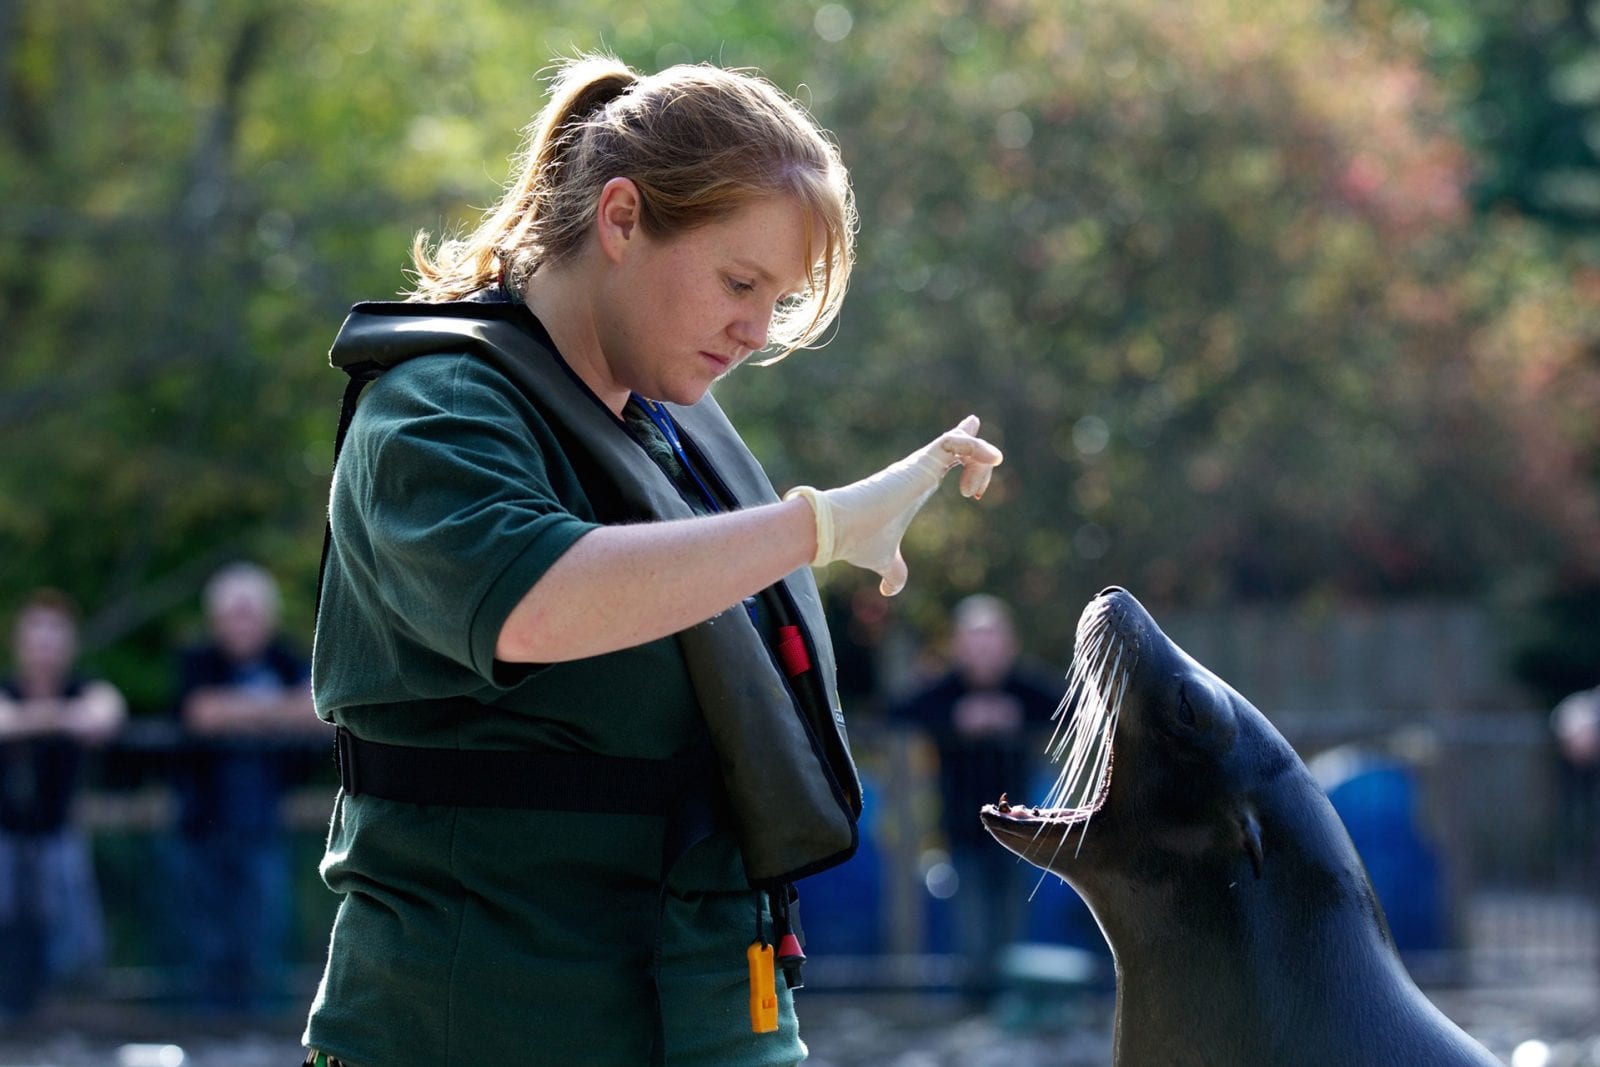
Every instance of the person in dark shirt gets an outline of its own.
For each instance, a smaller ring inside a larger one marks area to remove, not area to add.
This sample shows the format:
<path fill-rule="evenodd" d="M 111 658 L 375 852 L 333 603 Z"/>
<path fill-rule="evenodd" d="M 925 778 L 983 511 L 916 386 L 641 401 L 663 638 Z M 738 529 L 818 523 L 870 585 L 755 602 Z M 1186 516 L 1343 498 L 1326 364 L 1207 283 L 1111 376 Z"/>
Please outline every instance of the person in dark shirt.
<path fill-rule="evenodd" d="M 181 653 L 177 710 L 189 742 L 175 783 L 188 898 L 182 935 L 190 951 L 197 1006 L 236 1011 L 256 1011 L 270 1007 L 280 980 L 290 907 L 289 861 L 281 814 L 286 748 L 309 735 L 329 732 L 312 710 L 309 662 L 278 633 L 279 596 L 274 578 L 259 566 L 241 562 L 222 568 L 210 580 L 203 594 L 210 639 Z"/>
<path fill-rule="evenodd" d="M 1010 609 L 1002 600 L 981 593 L 962 600 L 953 612 L 952 669 L 904 697 L 891 711 L 892 720 L 924 731 L 938 751 L 942 827 L 957 878 L 954 896 L 960 948 L 967 961 L 966 991 L 979 998 L 996 988 L 999 953 L 1017 936 L 1028 891 L 1029 869 L 990 839 L 977 817 L 981 805 L 994 802 L 1002 790 L 1025 790 L 1041 760 L 1051 718 L 1065 691 L 1065 684 L 1022 662 Z"/>
<path fill-rule="evenodd" d="M 55 590 L 40 590 L 23 605 L 14 624 L 12 673 L 0 679 L 0 1020 L 28 1015 L 53 982 L 88 974 L 102 962 L 104 943 L 102 919 L 87 838 L 72 820 L 72 803 L 80 786 L 87 752 L 113 735 L 125 718 L 125 701 L 109 682 L 86 679 L 74 671 L 78 647 L 76 607 L 68 597 Z"/>

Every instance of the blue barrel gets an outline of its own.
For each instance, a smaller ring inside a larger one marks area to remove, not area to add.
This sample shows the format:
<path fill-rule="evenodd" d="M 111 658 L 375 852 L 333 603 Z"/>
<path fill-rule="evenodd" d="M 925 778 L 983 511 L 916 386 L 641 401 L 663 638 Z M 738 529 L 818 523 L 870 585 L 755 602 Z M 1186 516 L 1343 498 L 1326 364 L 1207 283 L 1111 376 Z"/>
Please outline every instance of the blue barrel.
<path fill-rule="evenodd" d="M 858 825 L 859 845 L 856 855 L 844 863 L 799 882 L 801 920 L 809 949 L 819 954 L 848 955 L 870 955 L 884 951 L 883 912 L 884 908 L 883 859 L 878 839 L 878 790 L 875 782 L 865 773 L 861 773 L 863 812 Z"/>
<path fill-rule="evenodd" d="M 1447 900 L 1437 852 L 1420 825 L 1418 814 L 1418 783 L 1414 768 L 1390 756 L 1348 747 L 1321 754 L 1311 765 L 1362 858 L 1401 953 L 1440 951 L 1448 946 Z"/>

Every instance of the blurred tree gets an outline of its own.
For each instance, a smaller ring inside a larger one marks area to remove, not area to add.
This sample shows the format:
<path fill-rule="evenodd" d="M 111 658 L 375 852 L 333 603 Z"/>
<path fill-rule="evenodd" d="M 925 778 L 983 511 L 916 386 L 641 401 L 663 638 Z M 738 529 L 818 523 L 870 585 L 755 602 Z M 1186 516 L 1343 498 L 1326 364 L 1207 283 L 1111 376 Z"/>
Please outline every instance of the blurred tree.
<path fill-rule="evenodd" d="M 940 603 L 980 586 L 1012 597 L 1038 647 L 1065 648 L 1082 599 L 1112 581 L 1159 600 L 1481 594 L 1502 578 L 1594 570 L 1597 537 L 1595 306 L 1600 272 L 1558 252 L 1548 231 L 1467 210 L 1473 169 L 1422 37 L 1398 23 L 1308 0 L 1196 0 L 814 3 L 523 4 L 133 0 L 112 17 L 86 0 L 8 0 L 0 15 L 0 306 L 9 342 L 0 366 L 0 605 L 42 580 L 68 587 L 88 604 L 101 660 L 146 708 L 162 699 L 165 643 L 189 622 L 204 574 L 230 555 L 259 557 L 284 576 L 295 624 L 308 623 L 339 383 L 322 358 L 347 305 L 400 290 L 412 232 L 464 225 L 493 200 L 518 130 L 542 101 L 537 69 L 558 53 L 605 46 L 645 69 L 693 59 L 760 66 L 835 129 L 853 170 L 863 216 L 860 271 L 833 344 L 770 369 L 743 369 L 718 389 L 779 484 L 853 480 L 972 409 L 997 431 L 1009 459 L 982 510 L 939 499 L 906 544 L 914 581 L 897 610 L 932 620 Z"/>
<path fill-rule="evenodd" d="M 1540 710 L 1552 708 L 1567 695 L 1600 685 L 1600 610 L 1600 582 L 1578 582 L 1554 586 L 1538 598 L 1516 630 L 1513 667 L 1539 702 Z"/>
<path fill-rule="evenodd" d="M 289 621 L 303 632 L 309 623 L 339 386 L 323 356 L 348 305 L 401 291 L 413 233 L 461 224 L 492 200 L 519 131 L 543 101 L 539 70 L 558 54 L 609 45 L 645 67 L 692 57 L 688 46 L 656 35 L 649 17 L 630 9 L 597 21 L 591 4 L 489 5 L 448 0 L 396 9 L 370 0 L 226 0 L 197 4 L 136 0 L 112 15 L 85 0 L 6 0 L 0 17 L 0 314 L 7 327 L 7 355 L 0 359 L 0 526 L 0 606 L 43 581 L 70 589 L 92 609 L 85 632 L 93 663 L 120 678 L 136 707 L 161 706 L 169 689 L 167 650 L 179 631 L 196 623 L 198 589 L 211 569 L 232 557 L 257 557 L 285 578 Z M 680 4 L 668 23 L 699 35 L 694 55 L 751 63 L 771 59 L 770 15 Z"/>
<path fill-rule="evenodd" d="M 1590 276 L 1600 259 L 1600 5 L 1590 0 L 1540 0 L 1530 3 L 1501 0 L 1470 4 L 1409 0 L 1397 13 L 1374 6 L 1368 18 L 1393 19 L 1421 41 L 1430 65 L 1447 85 L 1457 125 L 1475 157 L 1471 196 L 1477 212 L 1491 220 L 1511 213 L 1538 222 L 1545 233 L 1540 274 L 1566 273 Z M 1558 568 L 1535 576 L 1513 611 L 1513 656 L 1516 674 L 1548 703 L 1600 677 L 1600 584 L 1591 573 Z M 1592 480 L 1600 480 L 1600 442 L 1589 434 L 1587 455 L 1579 458 Z M 1600 351 L 1590 345 L 1587 357 L 1591 367 L 1600 360 Z M 1600 295 L 1588 292 L 1591 313 Z"/>
<path fill-rule="evenodd" d="M 829 468 L 843 478 L 910 444 L 931 414 L 950 422 L 969 408 L 992 418 L 1009 453 L 989 514 L 953 507 L 912 529 L 910 598 L 989 587 L 1011 592 L 1034 621 L 1029 633 L 1063 648 L 1082 600 L 1109 581 L 1184 602 L 1249 598 L 1475 595 L 1520 572 L 1594 569 L 1598 504 L 1584 467 L 1594 452 L 1596 270 L 1570 275 L 1548 236 L 1511 218 L 1478 224 L 1466 208 L 1470 163 L 1413 35 L 1374 30 L 1318 3 L 1085 3 L 921 6 L 915 21 L 877 8 L 816 65 L 862 196 L 863 268 L 833 349 L 799 356 L 779 375 L 740 374 L 723 389 L 775 436 L 771 450 L 796 478 Z M 842 394 L 824 406 L 792 403 L 800 395 Z M 832 416 L 854 433 L 825 432 Z"/>
<path fill-rule="evenodd" d="M 1448 84 L 1465 138 L 1479 159 L 1472 195 L 1480 210 L 1511 210 L 1544 220 L 1564 231 L 1600 237 L 1600 5 L 1591 0 L 1484 0 L 1470 4 L 1435 0 L 1406 0 L 1397 12 L 1386 4 L 1371 4 L 1367 20 L 1388 20 L 1420 40 L 1430 64 Z"/>

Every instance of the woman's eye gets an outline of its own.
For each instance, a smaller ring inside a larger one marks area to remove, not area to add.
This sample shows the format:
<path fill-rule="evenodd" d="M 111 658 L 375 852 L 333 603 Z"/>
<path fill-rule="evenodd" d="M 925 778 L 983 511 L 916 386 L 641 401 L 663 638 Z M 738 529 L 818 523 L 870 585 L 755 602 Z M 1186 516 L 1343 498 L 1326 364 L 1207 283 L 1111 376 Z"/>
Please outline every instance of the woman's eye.
<path fill-rule="evenodd" d="M 727 283 L 730 290 L 736 294 L 742 295 L 753 291 L 755 287 L 752 283 L 732 278 L 728 278 Z"/>

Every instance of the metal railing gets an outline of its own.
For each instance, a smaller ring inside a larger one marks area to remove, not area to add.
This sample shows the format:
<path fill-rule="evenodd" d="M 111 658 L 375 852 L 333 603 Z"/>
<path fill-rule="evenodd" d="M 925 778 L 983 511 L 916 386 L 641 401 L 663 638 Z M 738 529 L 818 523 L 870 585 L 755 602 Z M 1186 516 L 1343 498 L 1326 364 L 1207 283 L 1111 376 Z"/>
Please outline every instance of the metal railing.
<path fill-rule="evenodd" d="M 1391 814 L 1407 820 L 1436 862 L 1438 904 L 1445 924 L 1440 944 L 1407 955 L 1420 982 L 1504 983 L 1568 972 L 1591 980 L 1600 966 L 1600 805 L 1597 781 L 1561 764 L 1541 713 L 1523 711 L 1399 717 L 1375 715 L 1274 715 L 1277 725 L 1314 768 L 1328 768 L 1339 755 L 1400 768 L 1414 790 L 1414 809 Z M 820 987 L 943 988 L 959 985 L 965 964 L 952 935 L 949 888 L 941 879 L 942 848 L 935 748 L 917 734 L 869 719 L 851 723 L 852 744 L 868 790 L 861 855 L 837 871 L 802 884 L 805 924 L 816 946 L 807 982 Z M 155 942 L 148 909 L 160 902 L 163 852 L 173 832 L 173 802 L 161 768 L 179 739 L 162 726 L 131 734 L 100 756 L 93 787 L 80 800 L 78 816 L 92 836 L 111 946 L 106 994 L 154 998 L 176 984 L 172 953 Z M 282 809 L 292 839 L 297 920 L 291 954 L 297 984 L 316 974 L 335 902 L 314 871 L 336 787 L 323 749 L 307 747 L 304 778 Z M 1052 878 L 1028 906 L 1031 927 L 1050 909 L 1068 909 L 1076 899 Z M 1428 888 L 1415 880 L 1405 893 Z M 995 793 L 1016 786 L 996 781 Z"/>

